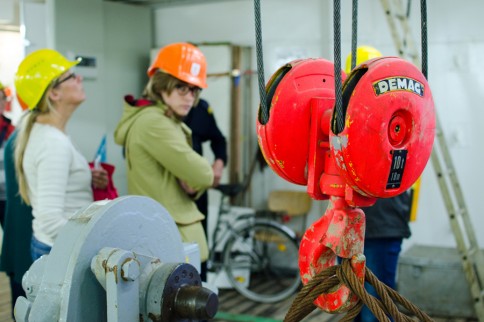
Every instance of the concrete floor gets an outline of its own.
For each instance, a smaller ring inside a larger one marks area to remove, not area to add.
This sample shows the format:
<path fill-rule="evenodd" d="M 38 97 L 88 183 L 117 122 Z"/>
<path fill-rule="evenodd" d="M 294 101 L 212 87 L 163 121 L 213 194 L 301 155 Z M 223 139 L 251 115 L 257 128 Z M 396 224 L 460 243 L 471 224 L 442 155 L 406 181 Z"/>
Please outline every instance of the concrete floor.
<path fill-rule="evenodd" d="M 220 322 L 224 321 L 257 322 L 277 322 L 282 321 L 293 300 L 294 296 L 277 304 L 261 304 L 249 301 L 242 297 L 235 290 L 220 290 L 219 297 L 219 309 L 217 317 L 214 321 Z M 0 322 L 14 322 L 11 318 L 10 303 L 10 291 L 8 283 L 8 279 L 4 272 L 0 272 Z M 318 311 L 314 311 L 302 321 L 307 322 L 329 322 L 338 321 L 343 315 L 334 315 Z M 435 317 L 435 322 L 462 322 L 471 320 Z"/>

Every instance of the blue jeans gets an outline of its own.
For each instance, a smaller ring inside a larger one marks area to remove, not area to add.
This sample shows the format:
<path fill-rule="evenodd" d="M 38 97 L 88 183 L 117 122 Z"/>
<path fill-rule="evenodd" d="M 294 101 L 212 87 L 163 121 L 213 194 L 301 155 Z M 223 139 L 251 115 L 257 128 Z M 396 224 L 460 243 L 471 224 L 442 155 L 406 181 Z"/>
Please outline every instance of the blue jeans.
<path fill-rule="evenodd" d="M 364 254 L 366 257 L 366 265 L 376 276 L 379 280 L 395 290 L 396 283 L 396 274 L 399 255 L 401 250 L 402 238 L 380 238 L 376 239 L 369 239 L 365 240 Z M 368 308 L 367 306 L 364 306 L 359 314 L 355 319 L 355 321 L 362 322 L 379 322 L 373 314 Z M 376 291 L 370 284 L 365 283 L 365 289 L 372 295 L 378 298 Z"/>
<path fill-rule="evenodd" d="M 32 235 L 31 242 L 30 250 L 31 252 L 31 256 L 33 260 L 34 261 L 41 257 L 43 255 L 49 254 L 51 250 L 52 247 L 45 244 L 39 241 L 33 236 Z"/>

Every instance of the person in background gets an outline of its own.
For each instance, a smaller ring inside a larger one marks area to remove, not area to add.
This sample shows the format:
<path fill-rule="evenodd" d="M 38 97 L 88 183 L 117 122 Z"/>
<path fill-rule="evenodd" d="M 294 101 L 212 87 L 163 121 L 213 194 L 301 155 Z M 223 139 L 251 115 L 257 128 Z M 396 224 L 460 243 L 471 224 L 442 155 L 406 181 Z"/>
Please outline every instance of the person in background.
<path fill-rule="evenodd" d="M 404 238 L 409 238 L 411 234 L 409 225 L 411 205 L 411 197 L 409 192 L 405 192 L 395 197 L 378 199 L 373 206 L 362 208 L 365 214 L 366 221 L 366 225 L 364 247 L 364 254 L 366 258 L 366 265 L 376 276 L 379 280 L 395 290 L 396 284 L 396 277 L 398 261 L 401 250 L 401 246 Z M 361 46 L 357 48 L 356 66 L 370 59 L 383 56 L 377 49 L 369 46 Z M 367 306 L 363 306 L 362 310 L 354 320 L 358 322 L 377 322 L 378 320 L 373 314 Z M 372 295 L 378 298 L 376 291 L 370 284 L 365 283 L 365 289 Z M 347 57 L 346 64 L 346 74 L 351 73 L 351 54 Z"/>
<path fill-rule="evenodd" d="M 51 49 L 41 49 L 28 54 L 18 67 L 15 79 L 16 92 L 21 106 L 29 110 L 22 119 L 15 146 L 15 168 L 18 180 L 20 195 L 26 204 L 32 206 L 33 222 L 33 235 L 31 241 L 31 253 L 33 261 L 49 253 L 60 229 L 76 211 L 93 202 L 92 187 L 103 189 L 108 185 L 107 172 L 103 169 L 90 169 L 87 161 L 74 146 L 66 132 L 66 126 L 72 115 L 85 99 L 81 76 L 77 75 L 71 70 L 79 61 L 69 61 L 58 52 Z"/>
<path fill-rule="evenodd" d="M 206 61 L 202 52 L 196 47 L 187 43 L 173 43 L 162 48 L 148 70 L 149 79 L 141 99 L 135 99 L 131 96 L 127 96 L 123 114 L 114 134 L 115 142 L 123 146 L 127 169 L 128 193 L 147 196 L 157 201 L 166 208 L 177 224 L 183 242 L 194 242 L 199 245 L 201 261 L 205 261 L 208 256 L 207 240 L 201 222 L 204 216 L 197 208 L 194 201 L 208 188 L 214 184 L 214 173 L 208 161 L 192 149 L 191 130 L 182 121 L 198 100 L 201 89 L 206 87 Z"/>
<path fill-rule="evenodd" d="M 206 100 L 200 99 L 197 105 L 190 110 L 184 121 L 192 131 L 192 142 L 193 148 L 198 154 L 203 155 L 203 142 L 210 142 L 211 150 L 214 156 L 214 160 L 212 167 L 214 174 L 214 178 L 213 187 L 217 187 L 220 182 L 224 168 L 227 163 L 227 145 L 226 140 L 217 125 L 213 111 Z M 207 219 L 208 215 L 208 195 L 205 191 L 196 202 L 197 208 L 205 217 L 202 221 L 202 225 L 206 235 L 208 235 Z M 201 276 L 202 280 L 206 281 L 206 261 L 201 265 Z"/>
<path fill-rule="evenodd" d="M 409 238 L 411 235 L 409 224 L 411 203 L 411 197 L 409 192 L 405 192 L 397 196 L 390 198 L 378 199 L 374 205 L 366 208 L 362 208 L 365 214 L 366 224 L 364 248 L 364 254 L 366 258 L 366 265 L 376 276 L 379 280 L 395 290 L 396 286 L 396 278 L 398 261 L 401 250 L 401 246 L 404 238 Z M 354 321 L 363 322 L 377 322 L 378 320 L 365 305 Z M 370 284 L 365 283 L 365 289 L 372 295 L 378 298 L 376 291 Z"/>
<path fill-rule="evenodd" d="M 11 134 L 15 129 L 13 125 L 11 124 L 11 120 L 4 115 L 5 110 L 11 99 L 7 93 L 7 89 L 0 81 L 0 224 L 2 228 L 4 227 L 5 207 L 6 194 L 5 189 L 5 180 L 4 163 L 3 156 L 4 144 L 8 139 Z"/>
<path fill-rule="evenodd" d="M 18 193 L 19 189 L 17 179 L 15 173 L 14 150 L 15 142 L 18 131 L 15 131 L 5 143 L 4 160 L 6 188 L 6 201 L 4 231 L 0 261 L 0 270 L 6 272 L 10 279 L 12 314 L 13 319 L 13 310 L 16 300 L 20 296 L 26 296 L 21 284 L 23 276 L 33 262 L 30 252 L 30 245 L 32 237 L 32 208 L 25 204 Z"/>
<path fill-rule="evenodd" d="M 15 174 L 14 167 L 11 165 L 13 161 L 13 152 L 11 148 L 11 141 L 9 138 L 15 127 L 11 124 L 11 120 L 3 114 L 11 100 L 8 89 L 0 82 L 0 179 L 0 224 L 3 230 L 2 250 L 0 256 L 0 271 L 5 271 L 9 278 L 11 291 L 12 319 L 13 317 L 13 307 L 18 296 L 26 296 L 21 285 L 21 279 L 24 273 L 23 264 L 26 264 L 29 268 L 31 261 L 27 247 L 27 261 L 24 256 L 16 251 L 22 251 L 23 241 L 21 236 L 17 235 L 17 231 L 11 229 L 12 224 L 16 226 L 13 222 L 20 218 L 23 224 L 30 225 L 27 229 L 30 233 L 28 237 L 30 239 L 31 234 L 31 222 L 23 222 L 23 217 L 24 213 L 14 214 L 9 211 L 7 200 L 12 191 L 8 190 L 9 180 L 15 179 Z M 18 189 L 12 193 L 17 194 Z M 9 213 L 11 218 L 7 219 Z M 17 268 L 18 263 L 21 267 Z"/>

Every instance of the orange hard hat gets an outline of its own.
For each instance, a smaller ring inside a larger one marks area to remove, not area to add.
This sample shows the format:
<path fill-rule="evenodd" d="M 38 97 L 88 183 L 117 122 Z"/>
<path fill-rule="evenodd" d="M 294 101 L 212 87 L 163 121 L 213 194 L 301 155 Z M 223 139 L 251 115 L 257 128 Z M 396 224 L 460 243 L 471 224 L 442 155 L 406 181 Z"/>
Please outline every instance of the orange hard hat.
<path fill-rule="evenodd" d="M 10 97 L 12 95 L 12 91 L 11 91 L 10 87 L 5 87 L 2 89 L 6 97 Z"/>
<path fill-rule="evenodd" d="M 157 69 L 167 73 L 187 83 L 203 88 L 207 88 L 206 79 L 206 60 L 204 54 L 194 45 L 187 43 L 173 43 L 160 49 L 154 61 L 147 71 L 149 77 L 153 76 Z"/>
<path fill-rule="evenodd" d="M 17 92 L 16 95 L 17 100 L 19 104 L 20 105 L 22 110 L 24 111 L 28 109 L 29 109 L 28 105 L 24 102 Z"/>

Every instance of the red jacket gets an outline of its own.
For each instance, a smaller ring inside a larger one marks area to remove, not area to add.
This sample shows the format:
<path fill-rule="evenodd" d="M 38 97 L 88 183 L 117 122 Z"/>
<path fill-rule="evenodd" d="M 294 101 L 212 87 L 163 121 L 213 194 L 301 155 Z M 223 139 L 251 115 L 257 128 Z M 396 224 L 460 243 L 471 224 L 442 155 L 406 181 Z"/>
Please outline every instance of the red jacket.
<path fill-rule="evenodd" d="M 11 120 L 3 115 L 0 118 L 0 147 L 2 146 L 4 142 L 6 142 L 9 137 L 11 134 L 15 129 L 15 127 L 11 124 Z"/>

